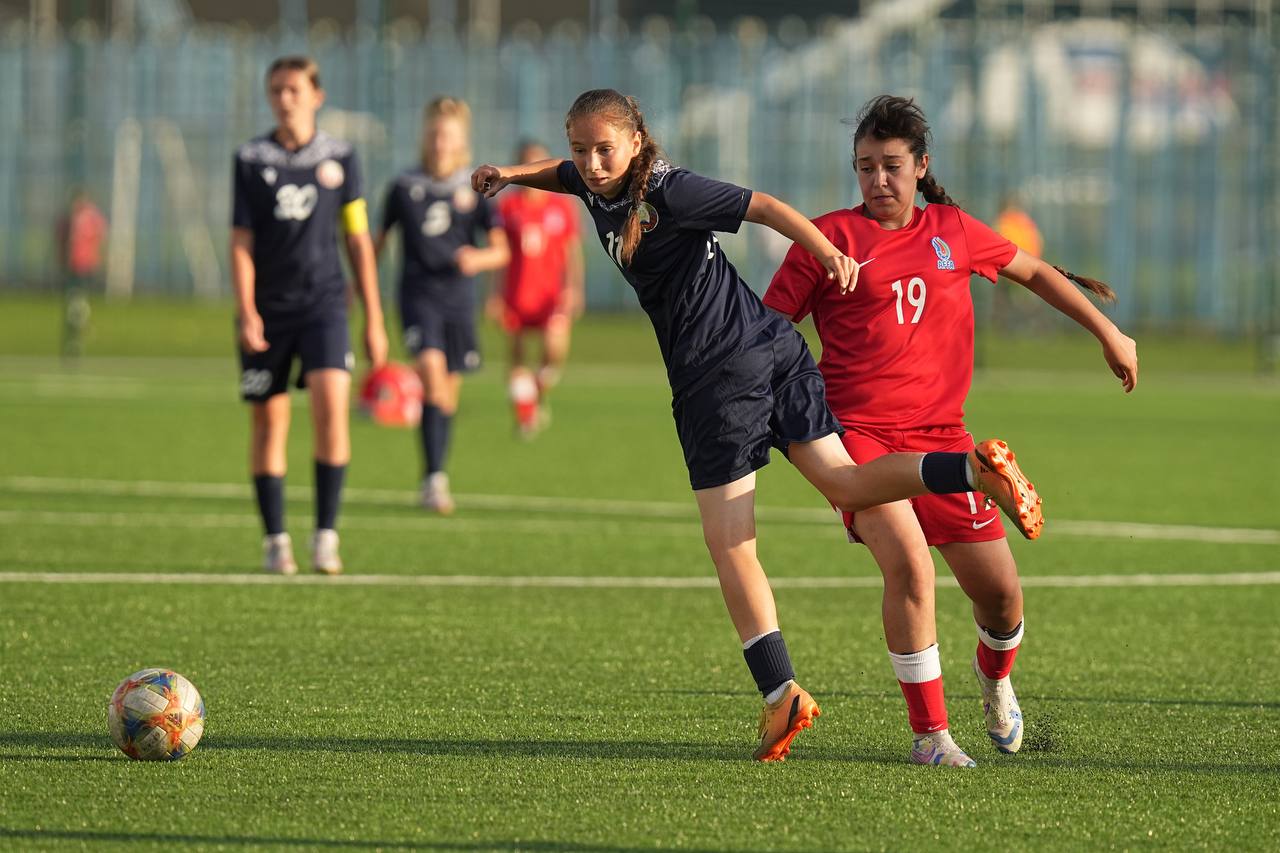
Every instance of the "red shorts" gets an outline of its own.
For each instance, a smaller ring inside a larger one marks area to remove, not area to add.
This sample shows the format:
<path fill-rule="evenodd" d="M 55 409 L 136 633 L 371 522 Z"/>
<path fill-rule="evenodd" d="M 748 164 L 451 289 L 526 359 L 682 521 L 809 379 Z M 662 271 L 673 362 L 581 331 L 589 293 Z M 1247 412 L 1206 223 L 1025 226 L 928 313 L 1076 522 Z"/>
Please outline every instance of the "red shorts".
<path fill-rule="evenodd" d="M 570 321 L 557 302 L 548 305 L 544 308 L 536 311 L 516 310 L 509 304 L 504 304 L 503 323 L 505 330 L 510 334 L 522 331 L 533 330 L 545 330 Z"/>
<path fill-rule="evenodd" d="M 998 507 L 984 507 L 985 497 L 980 493 L 967 492 L 955 494 L 929 494 L 914 498 L 910 502 L 929 546 L 961 542 L 984 542 L 1006 538 Z M 862 464 L 892 452 L 930 452 L 937 451 L 966 452 L 974 449 L 975 443 L 971 434 L 961 427 L 942 427 L 903 431 L 846 424 L 842 440 L 854 462 Z M 855 529 L 854 514 L 841 513 L 850 542 L 860 542 Z"/>

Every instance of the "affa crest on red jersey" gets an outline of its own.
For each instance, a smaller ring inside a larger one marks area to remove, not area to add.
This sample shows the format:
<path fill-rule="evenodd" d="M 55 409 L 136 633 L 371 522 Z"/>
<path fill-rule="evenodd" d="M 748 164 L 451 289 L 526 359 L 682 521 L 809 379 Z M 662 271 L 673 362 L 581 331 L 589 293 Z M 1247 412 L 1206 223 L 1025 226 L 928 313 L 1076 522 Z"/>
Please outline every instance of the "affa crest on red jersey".
<path fill-rule="evenodd" d="M 931 244 L 937 256 L 937 269 L 942 270 L 955 270 L 955 264 L 952 258 L 951 250 L 947 243 L 939 236 L 934 236 L 931 240 Z"/>

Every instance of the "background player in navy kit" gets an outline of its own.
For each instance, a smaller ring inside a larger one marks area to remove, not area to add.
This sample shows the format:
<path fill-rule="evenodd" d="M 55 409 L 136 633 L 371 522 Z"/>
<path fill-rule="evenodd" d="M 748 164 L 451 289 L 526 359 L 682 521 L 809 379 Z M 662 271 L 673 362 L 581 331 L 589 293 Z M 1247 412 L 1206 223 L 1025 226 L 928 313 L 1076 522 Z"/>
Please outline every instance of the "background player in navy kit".
<path fill-rule="evenodd" d="M 285 574 L 296 572 L 290 539 L 284 528 L 284 481 L 290 406 L 287 392 L 295 358 L 302 362 L 298 385 L 309 389 L 315 437 L 316 528 L 312 543 L 313 568 L 330 575 L 341 570 L 336 523 L 343 481 L 350 454 L 348 402 L 352 359 L 347 322 L 347 287 L 337 250 L 336 224 L 341 220 L 347 249 L 365 311 L 364 349 L 374 368 L 385 362 L 387 344 L 358 166 L 351 145 L 317 131 L 315 117 L 324 99 L 317 65 L 305 56 L 276 59 L 266 74 L 268 97 L 278 125 L 272 132 L 242 145 L 235 155 L 231 262 L 241 354 L 241 394 L 252 406 L 251 468 L 265 530 L 264 569 Z"/>
<path fill-rule="evenodd" d="M 654 326 L 673 390 L 673 413 L 702 520 L 704 536 L 749 667 L 765 701 L 754 758 L 765 761 L 785 758 L 792 738 L 820 713 L 811 696 L 796 684 L 769 584 L 757 557 L 754 512 L 755 471 L 768 462 L 770 446 L 776 446 L 835 506 L 863 508 L 927 492 L 987 491 L 1012 515 L 1039 516 L 1038 498 L 1012 462 L 959 453 L 895 454 L 855 467 L 839 439 L 841 428 L 824 401 L 824 383 L 801 337 L 783 317 L 764 308 L 719 248 L 714 230 L 736 231 L 744 220 L 766 224 L 812 253 L 842 290 L 856 283 L 857 264 L 837 250 L 805 217 L 771 196 L 704 178 L 662 160 L 635 100 L 612 90 L 592 90 L 577 98 L 565 121 L 573 161 L 549 160 L 517 166 L 481 166 L 473 175 L 473 185 L 491 195 L 510 183 L 578 195 L 588 206 L 604 246 L 639 297 Z"/>
<path fill-rule="evenodd" d="M 401 226 L 402 264 L 398 292 L 405 347 L 412 354 L 425 391 L 420 427 L 423 461 L 422 503 L 427 508 L 448 515 L 454 508 L 445 467 L 453 417 L 457 410 L 463 372 L 478 368 L 480 360 L 476 323 L 475 275 L 505 266 L 509 257 L 507 239 L 490 201 L 470 187 L 470 109 L 463 100 L 446 97 L 434 99 L 425 109 L 421 167 L 404 172 L 387 189 L 381 229 L 374 246 L 379 255 L 391 228 Z M 478 245 L 483 236 L 488 246 Z"/>

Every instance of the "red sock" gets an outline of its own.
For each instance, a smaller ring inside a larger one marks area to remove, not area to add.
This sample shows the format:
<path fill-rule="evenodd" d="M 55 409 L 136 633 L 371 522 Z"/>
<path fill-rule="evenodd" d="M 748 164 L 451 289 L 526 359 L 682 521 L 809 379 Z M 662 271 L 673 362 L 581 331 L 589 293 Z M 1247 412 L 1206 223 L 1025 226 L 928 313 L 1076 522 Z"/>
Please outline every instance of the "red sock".
<path fill-rule="evenodd" d="M 948 728 L 948 722 L 938 648 L 935 644 L 922 651 L 909 654 L 888 653 L 908 707 L 909 722 L 913 732 L 920 734 L 939 731 Z"/>
<path fill-rule="evenodd" d="M 995 680 L 1008 676 L 1012 668 L 1018 652 L 1023 635 L 1023 626 L 1021 621 L 1012 634 L 1002 637 L 996 636 L 988 629 L 978 625 L 979 641 L 976 654 L 979 668 L 987 678 Z"/>
<path fill-rule="evenodd" d="M 907 703 L 909 723 L 913 732 L 919 734 L 939 731 L 948 728 L 948 719 L 942 677 L 930 681 L 914 683 L 899 681 L 900 686 Z"/>

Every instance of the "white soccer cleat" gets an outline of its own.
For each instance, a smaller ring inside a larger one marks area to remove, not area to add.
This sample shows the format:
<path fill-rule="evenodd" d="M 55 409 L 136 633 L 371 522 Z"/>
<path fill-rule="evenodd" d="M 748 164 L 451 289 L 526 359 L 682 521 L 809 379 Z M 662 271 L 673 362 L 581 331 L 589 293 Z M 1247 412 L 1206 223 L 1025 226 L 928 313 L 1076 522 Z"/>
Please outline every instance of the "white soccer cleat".
<path fill-rule="evenodd" d="M 266 573 L 285 575 L 294 575 L 297 571 L 297 565 L 293 555 L 290 535 L 286 531 L 278 534 L 270 534 L 264 537 L 263 544 L 263 569 Z"/>
<path fill-rule="evenodd" d="M 982 692 L 983 709 L 988 733 L 993 743 L 999 751 L 1008 754 L 1016 753 L 1021 746 L 1023 735 L 1023 718 L 1009 677 L 990 679 L 982 672 L 975 655 L 972 665 Z"/>
<path fill-rule="evenodd" d="M 425 509 L 445 516 L 452 515 L 455 509 L 455 505 L 450 492 L 448 476 L 445 472 L 437 472 L 429 475 L 422 483 L 421 502 Z"/>
<path fill-rule="evenodd" d="M 915 764 L 939 766 L 962 767 L 975 767 L 976 763 L 954 742 L 947 729 L 936 732 L 915 735 L 909 759 Z"/>
<path fill-rule="evenodd" d="M 311 545 L 313 570 L 319 574 L 334 575 L 338 574 L 342 571 L 343 566 L 339 551 L 339 537 L 336 531 L 331 529 L 320 529 L 315 531 Z"/>

